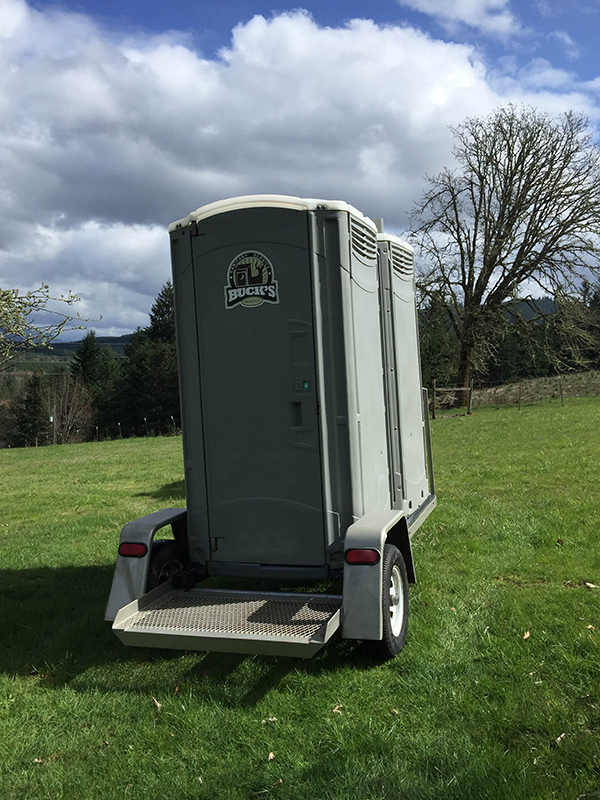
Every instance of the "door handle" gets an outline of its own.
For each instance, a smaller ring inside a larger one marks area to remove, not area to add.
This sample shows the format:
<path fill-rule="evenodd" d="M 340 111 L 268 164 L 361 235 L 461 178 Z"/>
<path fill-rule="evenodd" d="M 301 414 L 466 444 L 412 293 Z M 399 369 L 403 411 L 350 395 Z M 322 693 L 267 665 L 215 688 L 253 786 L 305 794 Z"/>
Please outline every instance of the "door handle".
<path fill-rule="evenodd" d="M 294 401 L 290 403 L 291 407 L 291 418 L 292 428 L 299 429 L 303 428 L 303 419 L 302 402 L 298 401 Z"/>

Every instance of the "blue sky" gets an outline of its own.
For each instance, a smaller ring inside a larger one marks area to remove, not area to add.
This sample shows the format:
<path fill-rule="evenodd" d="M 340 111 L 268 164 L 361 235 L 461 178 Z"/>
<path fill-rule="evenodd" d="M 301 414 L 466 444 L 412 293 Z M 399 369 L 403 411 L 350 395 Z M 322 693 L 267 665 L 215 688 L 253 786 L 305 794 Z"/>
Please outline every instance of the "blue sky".
<path fill-rule="evenodd" d="M 307 10 L 320 26 L 339 27 L 351 19 L 370 19 L 381 25 L 407 25 L 416 27 L 448 42 L 459 42 L 473 45 L 484 51 L 490 62 L 510 56 L 523 66 L 533 57 L 546 58 L 556 67 L 575 71 L 581 79 L 592 79 L 598 76 L 597 42 L 600 31 L 600 0 L 543 0 L 503 2 L 499 0 L 456 3 L 452 0 L 397 2 L 393 0 L 373 0 L 367 3 L 357 0 L 296 3 L 231 0 L 224 2 L 181 0 L 174 7 L 171 3 L 113 0 L 83 0 L 83 2 L 62 2 L 60 7 L 88 14 L 117 30 L 144 30 L 158 33 L 171 29 L 188 32 L 195 46 L 206 55 L 216 55 L 220 48 L 229 45 L 233 28 L 259 14 L 266 18 L 301 8 Z M 500 17 L 503 13 L 511 16 L 516 23 L 511 33 L 496 36 L 477 23 L 477 19 Z M 461 6 L 465 9 L 461 20 L 460 7 L 453 17 L 447 13 L 425 13 L 427 9 Z M 50 4 L 36 3 L 37 8 L 48 8 Z"/>
<path fill-rule="evenodd" d="M 167 223 L 208 202 L 239 194 L 269 192 L 348 200 L 370 216 L 384 216 L 389 230 L 406 230 L 410 209 L 424 188 L 423 176 L 452 165 L 450 126 L 509 102 L 524 103 L 556 115 L 571 108 L 587 115 L 596 130 L 600 124 L 600 70 L 595 52 L 600 26 L 600 0 L 387 0 L 284 4 L 236 1 L 215 3 L 181 0 L 176 4 L 89 0 L 51 4 L 21 0 L 0 1 L 0 286 L 27 289 L 46 281 L 57 293 L 71 289 L 81 297 L 80 313 L 102 321 L 92 324 L 99 333 L 122 334 L 147 323 L 148 307 L 169 274 Z"/>

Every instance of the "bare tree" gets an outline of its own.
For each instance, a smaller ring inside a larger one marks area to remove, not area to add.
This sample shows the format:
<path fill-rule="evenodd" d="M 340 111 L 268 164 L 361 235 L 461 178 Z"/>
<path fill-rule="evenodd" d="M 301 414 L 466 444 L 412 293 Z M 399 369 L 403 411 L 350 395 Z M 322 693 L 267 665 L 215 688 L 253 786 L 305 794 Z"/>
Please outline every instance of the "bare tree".
<path fill-rule="evenodd" d="M 38 289 L 22 293 L 15 289 L 0 289 L 0 369 L 5 369 L 20 349 L 50 345 L 64 330 L 69 322 L 82 319 L 78 314 L 74 316 L 60 309 L 72 306 L 80 299 L 70 292 L 59 297 L 52 296 L 48 285 L 42 284 Z"/>
<path fill-rule="evenodd" d="M 427 178 L 429 186 L 413 212 L 413 239 L 421 258 L 419 287 L 427 300 L 442 304 L 458 345 L 457 386 L 468 386 L 476 356 L 487 360 L 507 321 L 506 309 L 518 316 L 518 301 L 526 301 L 536 312 L 535 295 L 550 295 L 569 309 L 569 299 L 580 295 L 581 281 L 599 268 L 600 204 L 600 152 L 594 142 L 586 117 L 569 111 L 556 118 L 533 109 L 508 105 L 482 118 L 470 118 L 452 130 L 455 140 L 454 153 L 458 166 Z"/>
<path fill-rule="evenodd" d="M 54 443 L 65 444 L 85 441 L 91 432 L 94 416 L 91 392 L 79 378 L 74 378 L 66 374 L 56 378 L 48 385 L 45 400 L 48 418 L 52 420 L 50 427 Z"/>

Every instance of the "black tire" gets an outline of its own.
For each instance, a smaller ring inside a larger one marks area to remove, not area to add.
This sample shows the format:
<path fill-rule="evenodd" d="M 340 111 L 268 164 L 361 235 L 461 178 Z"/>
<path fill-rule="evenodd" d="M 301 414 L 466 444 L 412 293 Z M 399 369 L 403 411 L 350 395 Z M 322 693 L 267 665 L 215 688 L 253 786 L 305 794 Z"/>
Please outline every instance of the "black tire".
<path fill-rule="evenodd" d="M 188 557 L 187 553 L 184 547 L 174 540 L 155 540 L 152 545 L 150 557 L 150 563 L 146 586 L 146 591 L 150 591 L 171 578 L 178 572 L 183 569 Z"/>
<path fill-rule="evenodd" d="M 379 641 L 374 641 L 370 643 L 374 652 L 380 659 L 385 660 L 392 658 L 398 654 L 403 648 L 407 634 L 409 614 L 409 600 L 407 570 L 401 553 L 398 548 L 390 544 L 386 544 L 384 548 L 382 570 L 382 600 L 383 622 L 383 638 Z"/>

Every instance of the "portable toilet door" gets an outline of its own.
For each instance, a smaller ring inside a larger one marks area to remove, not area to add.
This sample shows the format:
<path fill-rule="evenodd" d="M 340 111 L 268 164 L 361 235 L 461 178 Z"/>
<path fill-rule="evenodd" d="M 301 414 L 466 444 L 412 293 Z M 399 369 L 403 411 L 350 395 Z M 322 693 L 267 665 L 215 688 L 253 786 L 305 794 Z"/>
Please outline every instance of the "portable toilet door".
<path fill-rule="evenodd" d="M 306 210 L 290 203 L 262 207 L 256 203 L 241 208 L 225 201 L 196 215 L 192 225 L 172 232 L 174 280 L 182 377 L 186 482 L 194 524 L 206 532 L 211 562 L 322 565 L 326 562 L 315 358 L 311 264 Z M 186 255 L 177 252 L 179 242 L 190 249 Z"/>

